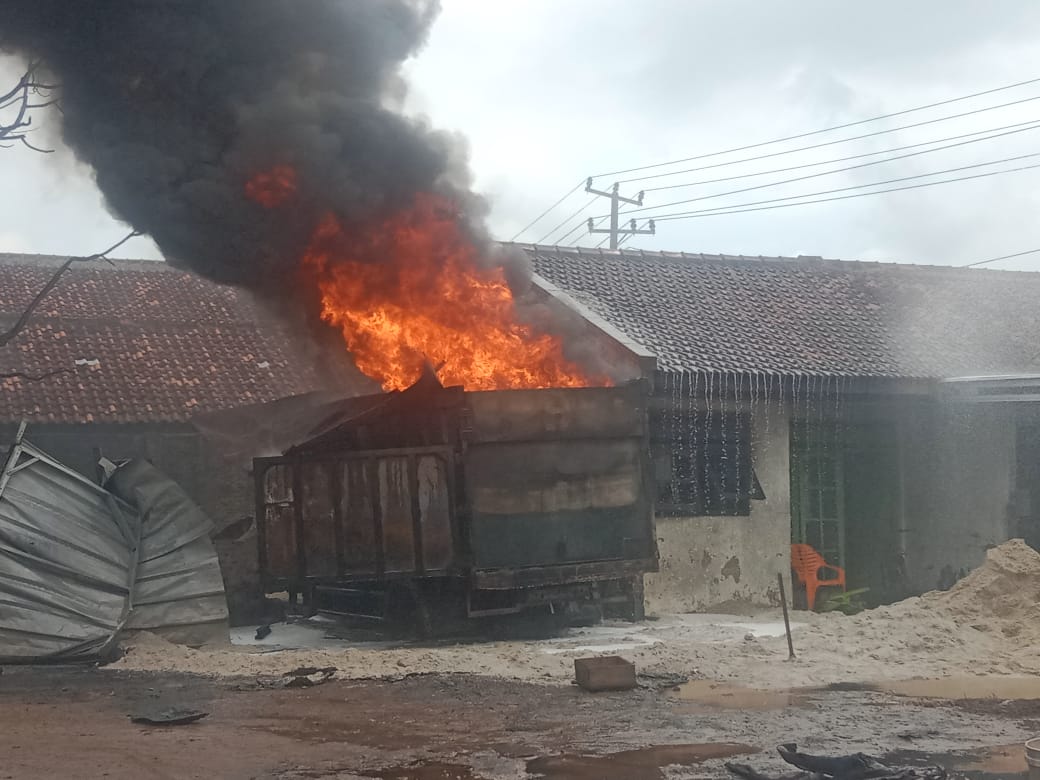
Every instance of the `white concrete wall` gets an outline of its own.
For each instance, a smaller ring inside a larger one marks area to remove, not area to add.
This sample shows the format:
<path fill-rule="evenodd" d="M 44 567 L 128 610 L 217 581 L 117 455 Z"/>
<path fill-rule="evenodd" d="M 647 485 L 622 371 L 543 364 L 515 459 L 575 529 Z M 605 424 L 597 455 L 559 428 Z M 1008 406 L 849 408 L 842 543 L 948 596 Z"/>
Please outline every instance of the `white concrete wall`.
<path fill-rule="evenodd" d="M 646 577 L 645 588 L 647 612 L 654 614 L 742 609 L 751 606 L 780 605 L 776 577 L 778 572 L 784 574 L 790 600 L 790 524 L 789 424 L 786 411 L 775 407 L 769 410 L 768 432 L 764 414 L 757 415 L 752 421 L 753 454 L 755 470 L 766 496 L 765 501 L 752 501 L 750 517 L 658 517 L 656 522 L 661 571 Z"/>

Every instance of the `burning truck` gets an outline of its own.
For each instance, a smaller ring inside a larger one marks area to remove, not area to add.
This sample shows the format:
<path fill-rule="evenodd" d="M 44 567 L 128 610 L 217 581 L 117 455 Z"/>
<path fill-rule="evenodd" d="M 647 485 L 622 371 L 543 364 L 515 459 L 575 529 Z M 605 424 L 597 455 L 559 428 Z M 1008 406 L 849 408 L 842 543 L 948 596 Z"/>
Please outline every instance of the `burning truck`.
<path fill-rule="evenodd" d="M 344 401 L 314 435 L 276 457 L 256 458 L 254 466 L 261 578 L 266 590 L 302 594 L 308 607 L 379 619 L 400 618 L 425 629 L 433 614 L 484 617 L 541 611 L 566 616 L 610 611 L 631 618 L 642 617 L 642 574 L 656 569 L 645 382 L 614 385 L 615 378 L 575 349 L 575 339 L 562 336 L 564 317 L 532 289 L 516 296 L 507 266 L 488 264 L 497 255 L 475 240 L 458 208 L 441 196 L 421 195 L 407 208 L 366 227 L 363 240 L 331 213 L 320 220 L 303 253 L 297 280 L 317 293 L 321 319 L 339 333 L 356 367 L 387 391 Z M 250 179 L 249 196 L 276 210 L 297 184 L 291 167 Z M 540 305 L 552 315 L 548 329 L 533 314 Z"/>
<path fill-rule="evenodd" d="M 406 390 L 345 400 L 321 433 L 276 457 L 256 458 L 254 465 L 261 577 L 266 590 L 303 594 L 305 605 L 354 616 L 409 621 L 423 630 L 450 617 L 478 618 L 536 612 L 552 613 L 564 618 L 605 613 L 636 620 L 643 615 L 642 576 L 657 567 L 647 443 L 645 383 L 637 381 L 616 387 L 475 391 L 443 386 L 429 373 Z"/>

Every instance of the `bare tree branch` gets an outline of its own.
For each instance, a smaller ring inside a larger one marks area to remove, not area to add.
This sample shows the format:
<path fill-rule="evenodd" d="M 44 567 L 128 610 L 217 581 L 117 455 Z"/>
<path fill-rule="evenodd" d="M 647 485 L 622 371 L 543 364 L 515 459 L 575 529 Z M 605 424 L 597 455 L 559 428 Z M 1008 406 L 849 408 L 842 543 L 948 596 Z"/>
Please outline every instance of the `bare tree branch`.
<path fill-rule="evenodd" d="M 0 120 L 0 141 L 19 141 L 34 151 L 49 153 L 54 150 L 37 147 L 27 141 L 27 134 L 33 131 L 31 111 L 56 105 L 60 111 L 60 98 L 52 98 L 50 93 L 57 89 L 56 85 L 48 84 L 37 81 L 36 72 L 40 62 L 32 62 L 12 89 L 0 96 L 0 110 L 14 110 L 14 116 L 6 120 Z M 43 96 L 43 102 L 37 102 L 34 98 L 38 96 Z"/>
<path fill-rule="evenodd" d="M 31 62 L 18 81 L 9 91 L 0 95 L 0 111 L 14 112 L 7 120 L 0 119 L 0 142 L 6 141 L 22 144 L 33 151 L 48 153 L 54 151 L 36 146 L 28 140 L 28 134 L 33 131 L 30 112 L 56 106 L 61 111 L 60 99 L 50 95 L 58 86 L 41 82 L 35 78 L 40 62 Z M 12 327 L 0 336 L 0 347 L 7 345 L 23 331 L 38 307 L 58 283 L 62 275 L 73 263 L 98 259 L 107 259 L 108 254 L 140 233 L 132 231 L 116 243 L 101 252 L 85 257 L 70 257 L 57 268 L 50 278 L 32 299 Z M 37 382 L 54 376 L 75 373 L 75 368 L 63 367 L 36 374 L 20 371 L 0 373 L 0 379 L 20 379 L 31 382 Z M 12 144 L 0 143 L 0 148 L 9 148 Z"/>
<path fill-rule="evenodd" d="M 35 146 L 31 143 L 28 140 L 23 134 L 19 139 L 23 145 L 34 151 L 46 154 L 52 153 L 55 150 L 51 149 L 44 149 L 44 148 Z"/>
<path fill-rule="evenodd" d="M 31 63 L 16 84 L 8 91 L 0 95 L 0 111 L 15 112 L 6 120 L 0 119 L 0 148 L 10 148 L 11 144 L 2 141 L 19 142 L 31 150 L 48 154 L 54 150 L 37 147 L 29 141 L 28 134 L 33 130 L 30 112 L 54 106 L 61 112 L 60 98 L 50 96 L 59 87 L 36 80 L 36 72 L 40 65 L 39 61 Z M 50 278 L 32 299 L 12 327 L 0 336 L 0 347 L 7 345 L 24 330 L 33 314 L 53 288 L 57 285 L 62 275 L 73 263 L 99 259 L 107 259 L 108 254 L 140 234 L 134 230 L 115 243 L 101 252 L 85 257 L 70 257 L 57 268 Z M 75 368 L 63 367 L 36 374 L 20 371 L 0 373 L 0 379 L 20 379 L 31 382 L 38 382 L 54 376 L 75 373 Z"/>
<path fill-rule="evenodd" d="M 34 297 L 11 328 L 0 336 L 0 347 L 6 346 L 24 329 L 35 311 L 50 292 L 57 284 L 64 273 L 73 263 L 102 259 L 108 259 L 107 255 L 121 246 L 131 239 L 140 235 L 138 231 L 130 231 L 127 235 L 111 246 L 100 252 L 84 257 L 70 257 L 57 268 L 52 276 Z"/>

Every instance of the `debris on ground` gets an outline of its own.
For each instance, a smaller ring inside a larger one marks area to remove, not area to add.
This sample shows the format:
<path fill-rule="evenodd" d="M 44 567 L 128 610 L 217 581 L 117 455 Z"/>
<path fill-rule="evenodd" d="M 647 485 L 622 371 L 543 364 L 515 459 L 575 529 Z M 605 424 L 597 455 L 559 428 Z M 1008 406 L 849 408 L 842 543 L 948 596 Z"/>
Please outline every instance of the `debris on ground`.
<path fill-rule="evenodd" d="M 142 714 L 130 717 L 132 723 L 156 726 L 174 726 L 185 725 L 196 722 L 208 716 L 208 712 L 196 710 L 178 709 L 168 709 L 157 712 Z"/>
<path fill-rule="evenodd" d="M 337 669 L 333 666 L 321 668 L 309 667 L 301 667 L 294 670 L 290 671 L 283 681 L 282 687 L 293 688 L 310 687 L 321 684 L 334 678 Z"/>
<path fill-rule="evenodd" d="M 800 771 L 777 775 L 768 775 L 758 772 L 748 765 L 728 762 L 724 765 L 731 773 L 745 780 L 946 780 L 947 771 L 939 766 L 915 767 L 894 767 L 886 765 L 877 759 L 862 753 L 836 757 L 817 756 L 798 752 L 797 745 L 791 743 L 779 746 L 778 751 L 782 759 Z"/>

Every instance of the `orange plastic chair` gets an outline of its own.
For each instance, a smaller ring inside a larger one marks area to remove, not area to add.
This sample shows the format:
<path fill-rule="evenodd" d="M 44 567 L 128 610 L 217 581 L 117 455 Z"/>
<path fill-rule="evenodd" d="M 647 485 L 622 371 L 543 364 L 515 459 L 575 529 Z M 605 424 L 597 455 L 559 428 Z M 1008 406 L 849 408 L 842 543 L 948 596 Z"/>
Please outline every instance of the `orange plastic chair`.
<path fill-rule="evenodd" d="M 819 553 L 812 546 L 805 544 L 791 544 L 792 567 L 796 574 L 798 581 L 805 587 L 808 609 L 813 611 L 818 589 L 824 586 L 838 586 L 846 590 L 846 574 L 844 569 L 828 564 Z M 835 577 L 828 579 L 820 579 L 820 573 L 824 570 L 829 570 L 835 573 Z"/>

